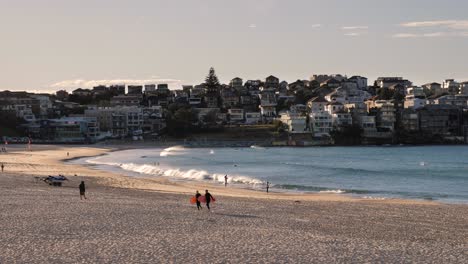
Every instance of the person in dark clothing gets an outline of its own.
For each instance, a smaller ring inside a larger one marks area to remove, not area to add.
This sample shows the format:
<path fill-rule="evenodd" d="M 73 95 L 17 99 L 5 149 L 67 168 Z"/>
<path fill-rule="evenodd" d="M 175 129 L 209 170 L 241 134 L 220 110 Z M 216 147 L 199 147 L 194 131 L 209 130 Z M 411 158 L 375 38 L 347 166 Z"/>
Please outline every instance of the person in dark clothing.
<path fill-rule="evenodd" d="M 228 177 L 226 174 L 224 177 L 225 183 L 225 188 L 227 185 Z"/>
<path fill-rule="evenodd" d="M 197 209 L 200 210 L 202 209 L 200 201 L 198 199 L 201 195 L 197 189 L 196 193 L 195 198 L 196 196 L 196 201 Z"/>
<path fill-rule="evenodd" d="M 80 186 L 79 184 L 80 198 L 81 201 L 84 196 L 84 199 L 87 199 L 85 195 L 85 185 L 84 181 L 81 181 Z"/>
<path fill-rule="evenodd" d="M 205 192 L 206 205 L 208 209 L 209 211 L 210 209 L 210 203 L 212 199 L 212 196 L 208 191 L 207 189 Z"/>
<path fill-rule="evenodd" d="M 266 192 L 268 193 L 269 192 L 270 182 L 267 181 L 266 186 Z"/>
<path fill-rule="evenodd" d="M 4 164 L 2 162 L 1 166 L 1 170 L 3 173 L 4 169 Z"/>

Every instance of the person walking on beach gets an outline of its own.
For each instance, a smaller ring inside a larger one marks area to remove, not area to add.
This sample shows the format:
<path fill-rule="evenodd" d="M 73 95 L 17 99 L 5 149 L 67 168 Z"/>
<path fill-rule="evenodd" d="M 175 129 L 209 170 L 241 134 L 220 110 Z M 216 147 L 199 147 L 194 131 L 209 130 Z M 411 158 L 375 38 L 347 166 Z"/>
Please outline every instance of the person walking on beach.
<path fill-rule="evenodd" d="M 200 201 L 198 199 L 201 195 L 197 189 L 196 194 L 196 196 L 195 194 L 197 209 L 199 210 L 203 209 L 202 208 Z"/>
<path fill-rule="evenodd" d="M 67 157 L 69 157 L 69 152 L 67 152 Z"/>
<path fill-rule="evenodd" d="M 84 200 L 85 199 L 87 199 L 85 195 L 85 185 L 84 181 L 81 181 L 81 182 L 79 186 L 80 196 L 80 200 L 82 200 L 84 196 Z"/>
<path fill-rule="evenodd" d="M 1 170 L 3 173 L 4 169 L 4 164 L 2 162 L 1 166 Z"/>
<path fill-rule="evenodd" d="M 226 174 L 224 177 L 225 183 L 225 188 L 227 185 L 228 177 Z"/>
<path fill-rule="evenodd" d="M 208 209 L 209 211 L 210 209 L 210 203 L 213 197 L 212 196 L 208 191 L 207 189 L 205 192 L 206 205 Z"/>
<path fill-rule="evenodd" d="M 269 192 L 270 182 L 267 181 L 266 186 L 266 192 L 268 193 Z"/>

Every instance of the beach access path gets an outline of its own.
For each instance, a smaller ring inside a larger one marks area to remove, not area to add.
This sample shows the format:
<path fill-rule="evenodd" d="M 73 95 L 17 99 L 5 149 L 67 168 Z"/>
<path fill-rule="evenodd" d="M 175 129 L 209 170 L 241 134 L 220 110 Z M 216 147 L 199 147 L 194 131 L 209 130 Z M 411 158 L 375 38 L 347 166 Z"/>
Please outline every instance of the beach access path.
<path fill-rule="evenodd" d="M 279 194 L 267 195 L 245 190 L 233 190 L 223 193 L 221 187 L 214 188 L 211 192 L 217 199 L 211 212 L 207 210 L 197 211 L 195 206 L 189 203 L 191 194 L 186 190 L 213 186 L 203 184 L 191 186 L 192 182 L 181 186 L 170 183 L 131 178 L 120 175 L 111 175 L 79 165 L 64 164 L 62 160 L 68 151 L 71 157 L 104 153 L 110 150 L 80 147 L 45 147 L 29 152 L 12 149 L 10 153 L 0 155 L 0 163 L 5 163 L 5 172 L 0 175 L 0 263 L 247 263 L 468 263 L 468 206 L 397 200 L 363 200 L 334 195 L 290 196 Z M 69 178 L 62 188 L 35 181 L 34 176 L 61 172 Z M 79 200 L 78 185 L 82 179 L 87 183 L 87 200 Z"/>

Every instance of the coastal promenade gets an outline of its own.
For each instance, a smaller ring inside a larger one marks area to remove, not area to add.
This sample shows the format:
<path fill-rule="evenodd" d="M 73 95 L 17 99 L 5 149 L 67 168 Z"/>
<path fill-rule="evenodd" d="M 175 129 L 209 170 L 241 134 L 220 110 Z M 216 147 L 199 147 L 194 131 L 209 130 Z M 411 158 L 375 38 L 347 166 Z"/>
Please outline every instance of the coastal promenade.
<path fill-rule="evenodd" d="M 108 147 L 35 146 L 31 153 L 18 146 L 9 147 L 9 154 L 0 154 L 0 163 L 5 163 L 5 171 L 0 176 L 0 263 L 210 263 L 468 263 L 468 209 L 466 205 L 454 205 L 408 200 L 366 200 L 331 194 L 297 195 L 259 192 L 191 182 L 176 183 L 158 179 L 133 178 L 94 169 L 90 167 L 62 162 L 66 159 L 104 154 L 114 148 Z M 199 211 L 188 201 L 196 189 L 203 190 L 208 187 L 217 200 L 210 213 L 206 209 Z M 34 182 L 36 176 L 55 175 L 61 173 L 70 179 L 61 187 L 53 187 L 41 182 Z M 87 183 L 88 200 L 79 201 L 78 183 L 83 180 Z"/>

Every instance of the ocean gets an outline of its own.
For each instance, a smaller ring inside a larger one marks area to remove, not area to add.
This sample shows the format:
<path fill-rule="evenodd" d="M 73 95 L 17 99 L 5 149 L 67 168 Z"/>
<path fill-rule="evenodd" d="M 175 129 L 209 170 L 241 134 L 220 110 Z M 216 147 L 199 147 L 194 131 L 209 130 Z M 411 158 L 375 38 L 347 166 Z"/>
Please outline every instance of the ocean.
<path fill-rule="evenodd" d="M 433 200 L 451 203 L 468 203 L 468 146 L 399 146 L 383 147 L 379 146 L 361 147 L 266 148 L 253 146 L 249 148 L 187 148 L 177 146 L 168 148 L 151 148 L 118 151 L 102 156 L 82 159 L 74 162 L 90 164 L 98 169 L 118 171 L 134 177 L 165 177 L 175 181 L 204 181 L 224 185 L 224 176 L 227 175 L 229 186 L 265 190 L 267 180 L 271 183 L 271 191 L 282 192 L 321 193 L 337 193 L 371 199 L 402 198 Z"/>

